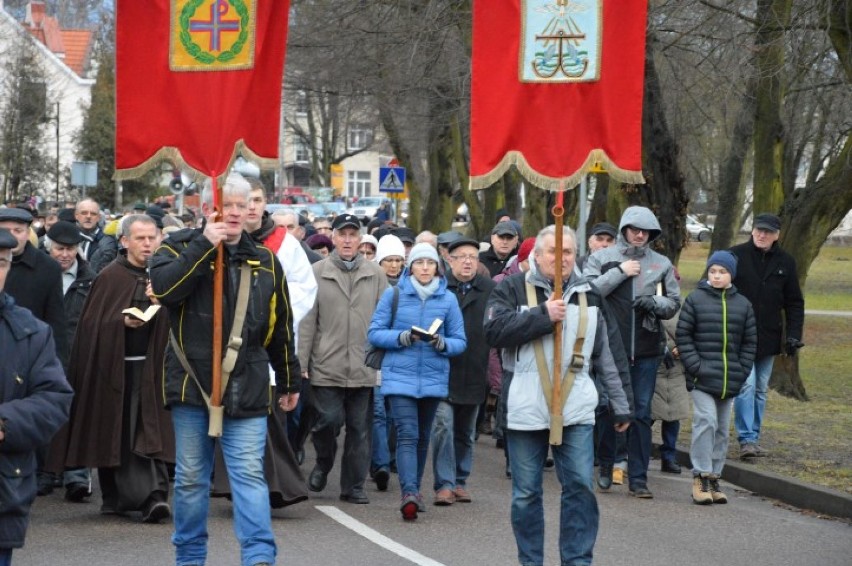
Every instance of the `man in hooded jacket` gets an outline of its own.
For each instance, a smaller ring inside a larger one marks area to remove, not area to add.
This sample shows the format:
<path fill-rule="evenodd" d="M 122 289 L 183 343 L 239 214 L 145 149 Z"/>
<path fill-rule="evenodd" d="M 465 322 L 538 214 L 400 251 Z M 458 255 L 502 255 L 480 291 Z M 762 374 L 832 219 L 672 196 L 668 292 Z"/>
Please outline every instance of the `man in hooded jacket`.
<path fill-rule="evenodd" d="M 659 320 L 671 319 L 680 309 L 680 294 L 672 263 L 668 258 L 652 250 L 650 246 L 662 233 L 658 220 L 649 208 L 634 205 L 625 210 L 620 221 L 616 244 L 592 254 L 587 261 L 584 273 L 607 300 L 608 306 L 620 324 L 620 330 L 630 365 L 631 380 L 634 396 L 635 422 L 628 432 L 628 466 L 630 495 L 647 500 L 654 497 L 647 486 L 647 471 L 651 449 L 651 406 L 656 380 L 657 369 L 661 360 L 664 340 Z"/>

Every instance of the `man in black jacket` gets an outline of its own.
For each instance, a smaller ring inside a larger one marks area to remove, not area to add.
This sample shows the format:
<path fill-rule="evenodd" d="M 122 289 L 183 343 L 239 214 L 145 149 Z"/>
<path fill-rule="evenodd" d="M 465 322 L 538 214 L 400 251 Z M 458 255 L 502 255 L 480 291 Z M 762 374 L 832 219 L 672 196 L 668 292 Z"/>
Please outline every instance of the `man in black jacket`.
<path fill-rule="evenodd" d="M 480 405 L 484 403 L 488 390 L 488 346 L 485 340 L 483 325 L 486 304 L 495 285 L 489 278 L 477 272 L 478 256 L 478 242 L 462 237 L 451 242 L 448 246 L 448 255 L 451 272 L 447 274 L 447 288 L 456 295 L 464 318 L 467 347 L 464 353 L 450 360 L 449 397 L 440 402 L 433 423 L 432 442 L 435 500 L 435 505 L 448 505 L 454 502 L 470 502 L 472 498 L 465 487 L 472 467 L 477 415 Z"/>
<path fill-rule="evenodd" d="M 492 230 L 490 240 L 491 246 L 488 250 L 484 251 L 479 254 L 479 260 L 488 270 L 492 278 L 502 272 L 510 258 L 515 255 L 519 239 L 519 234 L 514 224 L 510 221 L 503 221 L 496 224 Z"/>
<path fill-rule="evenodd" d="M 11 564 L 12 548 L 21 548 L 24 543 L 30 507 L 36 496 L 36 482 L 33 468 L 34 452 L 38 446 L 46 445 L 61 425 L 67 421 L 73 394 L 66 380 L 53 345 L 50 327 L 35 318 L 27 309 L 17 306 L 13 298 L 3 291 L 13 260 L 11 250 L 18 246 L 18 241 L 8 230 L 0 229 L 0 361 L 0 387 L 4 393 L 0 402 L 0 460 L 4 472 L 0 476 L 0 564 Z"/>
<path fill-rule="evenodd" d="M 177 448 L 174 506 L 175 533 L 172 538 L 178 564 L 204 564 L 207 551 L 207 514 L 214 439 L 208 436 L 208 412 L 200 387 L 209 395 L 211 388 L 212 356 L 213 264 L 219 243 L 224 244 L 223 353 L 236 348 L 236 363 L 222 394 L 225 415 L 220 442 L 228 471 L 234 507 L 236 534 L 241 546 L 242 564 L 275 563 L 276 546 L 272 528 L 268 488 L 263 472 L 263 456 L 271 399 L 287 412 L 297 405 L 301 384 L 300 367 L 293 348 L 292 314 L 286 280 L 280 263 L 270 250 L 253 242 L 243 228 L 247 213 L 250 186 L 240 174 L 232 173 L 223 185 L 222 220 L 210 216 L 203 229 L 178 231 L 170 235 L 155 255 L 150 280 L 157 298 L 169 309 L 174 340 L 167 351 L 164 391 L 167 406 L 171 409 Z M 250 294 L 243 328 L 238 337 L 230 337 L 244 269 L 250 269 Z M 207 215 L 212 212 L 213 192 L 209 184 L 201 194 Z M 275 371 L 276 391 L 271 389 L 268 365 Z M 178 358 L 178 351 L 185 353 L 185 361 Z"/>
<path fill-rule="evenodd" d="M 755 216 L 751 240 L 730 249 L 738 258 L 737 276 L 732 283 L 753 305 L 757 325 L 758 337 L 757 353 L 752 371 L 734 403 L 735 415 L 735 426 L 740 447 L 740 458 L 747 459 L 766 455 L 766 451 L 759 444 L 761 425 L 764 416 L 767 390 L 775 356 L 782 353 L 782 327 L 785 331 L 786 340 L 783 344 L 783 352 L 789 356 L 795 356 L 799 348 L 803 347 L 804 301 L 797 275 L 795 260 L 778 245 L 781 223 L 777 216 L 765 212 Z M 782 310 L 784 317 L 782 326 Z"/>

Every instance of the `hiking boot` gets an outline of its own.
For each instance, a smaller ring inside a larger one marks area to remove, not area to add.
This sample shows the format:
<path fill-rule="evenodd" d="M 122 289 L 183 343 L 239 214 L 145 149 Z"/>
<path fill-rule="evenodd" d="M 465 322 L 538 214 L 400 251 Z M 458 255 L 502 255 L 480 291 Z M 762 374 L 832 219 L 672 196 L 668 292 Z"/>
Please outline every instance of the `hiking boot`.
<path fill-rule="evenodd" d="M 400 509 L 402 516 L 405 521 L 413 521 L 417 519 L 419 507 L 417 496 L 413 494 L 408 494 L 402 498 Z"/>
<path fill-rule="evenodd" d="M 624 482 L 624 478 L 625 472 L 622 468 L 618 467 L 614 467 L 612 475 L 612 483 L 616 485 L 622 485 Z"/>
<path fill-rule="evenodd" d="M 472 498 L 469 492 L 467 492 L 465 488 L 461 486 L 457 486 L 453 491 L 453 494 L 456 502 L 467 503 L 472 502 Z"/>
<path fill-rule="evenodd" d="M 719 479 L 720 479 L 718 475 L 708 475 L 708 480 L 710 492 L 712 498 L 712 502 L 716 504 L 726 504 L 728 500 L 725 494 L 721 491 L 719 483 Z"/>
<path fill-rule="evenodd" d="M 599 473 L 597 481 L 598 488 L 602 491 L 608 491 L 611 487 L 613 483 L 613 466 L 605 464 L 601 464 L 599 468 Z"/>
<path fill-rule="evenodd" d="M 765 449 L 761 446 L 757 444 L 754 445 L 754 446 L 757 458 L 758 457 L 765 457 L 769 455 L 769 451 Z"/>
<path fill-rule="evenodd" d="M 694 503 L 700 505 L 705 505 L 712 504 L 714 500 L 710 492 L 710 483 L 708 474 L 701 474 L 693 478 L 692 498 Z"/>
<path fill-rule="evenodd" d="M 682 470 L 680 465 L 673 459 L 662 459 L 661 464 L 661 471 L 665 473 L 677 474 L 681 474 Z"/>
<path fill-rule="evenodd" d="M 740 459 L 745 460 L 757 457 L 757 445 L 753 443 L 743 443 L 740 448 Z"/>
<path fill-rule="evenodd" d="M 439 506 L 447 506 L 452 505 L 455 501 L 455 496 L 452 490 L 447 488 L 443 488 L 436 492 L 434 501 L 434 505 Z"/>

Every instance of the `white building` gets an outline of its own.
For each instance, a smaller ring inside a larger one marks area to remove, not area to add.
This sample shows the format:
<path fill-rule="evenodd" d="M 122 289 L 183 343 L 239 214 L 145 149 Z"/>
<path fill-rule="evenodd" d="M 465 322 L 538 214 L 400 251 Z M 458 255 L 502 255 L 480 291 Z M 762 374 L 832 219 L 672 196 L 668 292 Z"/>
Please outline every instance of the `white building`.
<path fill-rule="evenodd" d="M 59 190 L 61 199 L 67 196 L 66 180 L 72 163 L 76 158 L 76 149 L 73 142 L 75 136 L 83 126 L 83 112 L 90 105 L 94 71 L 92 67 L 92 53 L 94 45 L 94 34 L 92 30 L 78 29 L 61 29 L 56 18 L 47 15 L 44 2 L 30 2 L 27 6 L 24 22 L 16 21 L 4 8 L 0 0 L 0 84 L 6 83 L 4 74 L 9 67 L 9 58 L 15 55 L 13 49 L 21 40 L 31 42 L 36 49 L 46 80 L 46 94 L 47 114 L 54 119 L 45 126 L 45 153 L 57 161 L 56 168 L 59 172 Z M 57 187 L 54 179 L 47 179 L 39 191 L 39 196 L 48 201 L 57 200 Z M 13 93 L 1 92 L 0 106 L 4 106 Z"/>

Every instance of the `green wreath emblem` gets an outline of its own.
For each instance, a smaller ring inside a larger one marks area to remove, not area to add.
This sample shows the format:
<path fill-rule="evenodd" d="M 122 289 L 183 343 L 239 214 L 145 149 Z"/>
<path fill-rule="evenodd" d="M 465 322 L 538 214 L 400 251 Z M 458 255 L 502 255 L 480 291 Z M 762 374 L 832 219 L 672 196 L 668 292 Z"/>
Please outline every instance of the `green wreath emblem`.
<path fill-rule="evenodd" d="M 244 0 L 228 0 L 238 13 L 240 20 L 240 31 L 237 39 L 230 49 L 222 52 L 216 56 L 204 50 L 192 40 L 189 30 L 189 25 L 191 17 L 204 0 L 192 0 L 184 6 L 179 18 L 180 31 L 179 38 L 181 43 L 189 55 L 202 64 L 209 65 L 216 62 L 225 63 L 232 61 L 242 49 L 248 39 L 248 32 L 249 12 Z"/>

